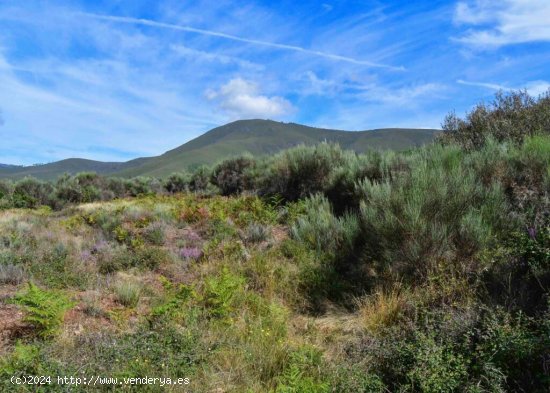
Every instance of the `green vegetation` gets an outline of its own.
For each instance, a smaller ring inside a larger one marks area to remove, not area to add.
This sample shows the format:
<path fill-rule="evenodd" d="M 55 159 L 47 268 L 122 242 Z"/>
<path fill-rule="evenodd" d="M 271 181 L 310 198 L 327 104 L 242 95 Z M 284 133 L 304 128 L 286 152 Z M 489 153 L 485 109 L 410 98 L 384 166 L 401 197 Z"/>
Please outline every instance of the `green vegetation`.
<path fill-rule="evenodd" d="M 21 306 L 25 313 L 24 321 L 30 324 L 35 329 L 36 333 L 44 337 L 50 336 L 56 334 L 63 321 L 63 317 L 65 313 L 72 305 L 63 293 L 40 289 L 29 281 L 27 289 L 23 292 L 19 293 L 13 298 L 13 302 Z"/>
<path fill-rule="evenodd" d="M 272 154 L 299 144 L 313 145 L 323 141 L 338 143 L 344 148 L 362 152 L 372 149 L 387 149 L 404 150 L 432 142 L 438 130 L 414 129 L 386 129 L 352 132 L 315 128 L 291 123 L 283 123 L 267 120 L 241 120 L 213 129 L 198 137 L 159 156 L 135 159 L 127 162 L 103 162 L 81 159 L 69 159 L 47 164 L 28 167 L 0 166 L 0 178 L 21 179 L 27 175 L 46 180 L 53 180 L 65 173 L 74 174 L 81 172 L 94 172 L 108 176 L 131 177 L 139 176 L 156 177 L 164 177 L 176 172 L 193 169 L 200 165 L 213 165 L 222 159 L 238 156 L 247 152 L 258 156 Z"/>
<path fill-rule="evenodd" d="M 440 142 L 405 152 L 377 151 L 359 154 L 329 143 L 297 146 L 268 158 L 239 157 L 190 172 L 179 172 L 162 181 L 152 178 L 117 180 L 89 174 L 64 177 L 54 184 L 30 180 L 0 185 L 0 288 L 6 300 L 0 303 L 6 339 L 0 343 L 0 390 L 10 391 L 10 375 L 77 375 L 189 377 L 191 384 L 185 389 L 198 392 L 460 392 L 547 392 L 550 388 L 550 137 L 548 96 L 508 106 L 524 95 L 497 96 L 497 105 L 486 107 L 479 136 L 469 122 L 480 115 L 469 114 L 458 128 L 447 128 Z M 128 391 L 182 391 L 181 387 L 132 386 Z M 511 118 L 520 126 L 526 115 L 530 127 L 509 129 Z M 113 391 L 111 386 L 101 386 L 96 391 Z M 70 391 L 90 391 L 81 386 Z"/>

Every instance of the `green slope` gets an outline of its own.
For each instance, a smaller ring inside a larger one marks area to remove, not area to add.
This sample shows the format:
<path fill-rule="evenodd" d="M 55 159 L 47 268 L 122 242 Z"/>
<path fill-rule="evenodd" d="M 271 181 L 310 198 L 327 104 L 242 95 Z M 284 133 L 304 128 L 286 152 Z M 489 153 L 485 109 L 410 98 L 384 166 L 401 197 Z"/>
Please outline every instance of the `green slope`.
<path fill-rule="evenodd" d="M 337 142 L 344 148 L 362 152 L 368 149 L 389 149 L 402 150 L 428 143 L 433 139 L 438 130 L 420 129 L 400 129 L 396 128 L 354 132 L 316 128 L 292 123 L 284 123 L 267 120 L 241 120 L 214 129 L 184 144 L 157 157 L 141 158 L 126 162 L 103 162 L 80 159 L 68 159 L 48 164 L 29 167 L 0 167 L 0 178 L 20 178 L 28 175 L 44 179 L 53 179 L 64 173 L 74 173 L 82 171 L 94 171 L 98 173 L 131 177 L 140 175 L 153 176 L 163 176 L 173 172 L 203 164 L 212 164 L 224 158 L 247 152 L 257 155 L 272 154 L 286 148 L 302 143 L 310 145 L 323 141 Z"/>
<path fill-rule="evenodd" d="M 292 123 L 284 123 L 266 120 L 241 120 L 216 128 L 189 142 L 160 156 L 152 158 L 141 165 L 121 171 L 124 176 L 148 175 L 153 176 L 162 176 L 191 166 L 214 163 L 224 158 L 247 152 L 257 155 L 273 154 L 279 151 L 302 143 L 307 144 L 314 144 L 323 141 L 329 141 L 338 143 L 344 148 L 362 152 L 368 149 L 389 149 L 402 150 L 431 142 L 438 130 L 418 129 L 385 129 L 353 132 L 315 128 Z"/>
<path fill-rule="evenodd" d="M 10 178 L 15 179 L 22 178 L 26 176 L 32 176 L 41 179 L 51 180 L 56 178 L 64 173 L 68 173 L 72 174 L 86 171 L 95 172 L 108 175 L 143 163 L 148 158 L 141 158 L 126 162 L 104 162 L 85 159 L 73 158 L 63 160 L 47 164 L 23 167 L 19 166 L 0 167 L 0 178 Z"/>

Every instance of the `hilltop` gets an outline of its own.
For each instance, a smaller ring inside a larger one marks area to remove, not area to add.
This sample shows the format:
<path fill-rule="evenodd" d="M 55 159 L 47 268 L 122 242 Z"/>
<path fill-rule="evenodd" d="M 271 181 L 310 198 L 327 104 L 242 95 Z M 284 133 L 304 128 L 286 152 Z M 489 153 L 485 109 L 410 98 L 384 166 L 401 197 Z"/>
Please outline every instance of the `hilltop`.
<path fill-rule="evenodd" d="M 92 171 L 105 175 L 114 175 L 126 177 L 139 176 L 165 176 L 171 173 L 203 164 L 213 164 L 224 158 L 248 152 L 254 155 L 272 154 L 287 148 L 301 144 L 311 145 L 324 141 L 336 142 L 346 149 L 362 152 L 372 149 L 384 149 L 403 150 L 429 143 L 438 131 L 434 129 L 417 129 L 391 128 L 362 131 L 346 131 L 311 127 L 298 124 L 255 119 L 237 121 L 215 128 L 188 142 L 159 156 L 135 159 L 127 162 L 105 162 L 75 158 L 67 159 L 47 164 L 24 167 L 11 166 L 7 167 L 0 166 L 0 178 L 19 178 L 30 176 L 48 180 L 54 179 L 64 173 L 72 174 L 84 171 Z"/>

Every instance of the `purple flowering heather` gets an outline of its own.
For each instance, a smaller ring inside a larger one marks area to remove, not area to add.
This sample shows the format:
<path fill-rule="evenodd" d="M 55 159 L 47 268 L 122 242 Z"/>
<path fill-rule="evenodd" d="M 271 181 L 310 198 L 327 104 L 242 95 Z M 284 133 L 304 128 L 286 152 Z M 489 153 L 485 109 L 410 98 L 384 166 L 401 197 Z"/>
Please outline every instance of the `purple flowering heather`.
<path fill-rule="evenodd" d="M 180 258 L 187 260 L 195 260 L 199 259 L 202 255 L 202 251 L 198 248 L 194 247 L 187 247 L 180 249 L 180 250 L 179 254 Z"/>
<path fill-rule="evenodd" d="M 537 235 L 537 231 L 535 227 L 528 227 L 527 230 L 527 232 L 529 236 L 532 240 L 535 240 Z"/>
<path fill-rule="evenodd" d="M 92 253 L 89 251 L 85 250 L 80 253 L 80 258 L 84 261 L 89 261 L 92 257 Z"/>
<path fill-rule="evenodd" d="M 195 231 L 191 230 L 186 233 L 186 240 L 190 241 L 191 242 L 198 242 L 202 240 L 202 239 Z"/>

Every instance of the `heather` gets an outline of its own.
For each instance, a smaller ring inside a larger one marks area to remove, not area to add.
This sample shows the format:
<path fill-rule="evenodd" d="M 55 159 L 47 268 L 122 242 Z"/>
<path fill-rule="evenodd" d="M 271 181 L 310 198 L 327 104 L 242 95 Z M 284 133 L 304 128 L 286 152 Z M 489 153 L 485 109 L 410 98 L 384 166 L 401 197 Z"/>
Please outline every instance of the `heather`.
<path fill-rule="evenodd" d="M 550 353 L 550 128 L 548 124 L 548 95 L 533 99 L 520 92 L 497 96 L 492 105 L 480 105 L 462 119 L 453 114 L 445 120 L 443 133 L 438 142 L 404 152 L 376 151 L 359 154 L 329 143 L 294 147 L 270 157 L 235 157 L 188 172 L 182 171 L 166 178 L 114 179 L 88 173 L 62 177 L 53 184 L 30 179 L 0 183 L 0 314 L 4 319 L 0 347 L 0 381 L 15 373 L 64 375 L 155 376 L 188 377 L 192 381 L 187 390 L 199 392 L 547 392 L 550 387 L 548 364 Z M 148 386 L 134 391 L 185 391 L 180 387 Z"/>

